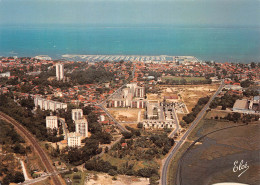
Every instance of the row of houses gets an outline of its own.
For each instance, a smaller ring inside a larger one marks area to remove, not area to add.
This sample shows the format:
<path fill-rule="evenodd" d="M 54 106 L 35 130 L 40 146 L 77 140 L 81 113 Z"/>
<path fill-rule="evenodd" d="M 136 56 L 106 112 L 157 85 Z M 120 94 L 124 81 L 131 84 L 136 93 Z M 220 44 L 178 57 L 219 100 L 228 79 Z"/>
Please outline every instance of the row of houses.
<path fill-rule="evenodd" d="M 48 100 L 39 96 L 35 96 L 34 99 L 35 108 L 36 107 L 40 106 L 40 109 L 45 110 L 50 110 L 55 111 L 59 109 L 67 109 L 67 104 L 65 103 L 60 102 L 51 100 Z"/>

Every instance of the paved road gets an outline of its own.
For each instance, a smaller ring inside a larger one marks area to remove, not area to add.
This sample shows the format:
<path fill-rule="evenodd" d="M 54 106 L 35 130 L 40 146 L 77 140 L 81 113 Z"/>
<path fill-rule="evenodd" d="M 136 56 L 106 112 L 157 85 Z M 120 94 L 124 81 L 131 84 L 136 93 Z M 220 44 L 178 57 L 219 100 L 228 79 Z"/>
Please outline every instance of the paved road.
<path fill-rule="evenodd" d="M 175 134 L 179 129 L 179 123 L 176 113 L 175 108 L 173 108 L 174 116 L 174 118 L 176 122 L 176 126 L 175 130 L 170 133 L 168 137 L 173 138 Z"/>
<path fill-rule="evenodd" d="M 224 86 L 223 80 L 222 82 L 218 89 L 210 99 L 206 105 L 203 108 L 197 116 L 194 121 L 193 121 L 188 129 L 182 137 L 176 144 L 172 149 L 166 159 L 164 164 L 163 165 L 161 177 L 161 185 L 167 185 L 167 171 L 171 160 L 174 155 L 179 149 L 181 146 L 185 141 L 188 136 L 192 131 L 200 120 L 204 115 L 206 111 L 209 107 L 209 106 L 212 101 L 221 91 Z"/>
<path fill-rule="evenodd" d="M 121 131 L 125 132 L 129 132 L 126 128 L 119 123 L 109 112 L 104 106 L 105 105 L 100 104 L 96 106 L 99 106 L 103 111 L 104 109 L 104 111 L 108 116 L 108 117 L 112 119 Z"/>
<path fill-rule="evenodd" d="M 35 137 L 24 127 L 18 122 L 9 116 L 5 114 L 2 112 L 0 112 L 0 118 L 11 124 L 18 130 L 19 130 L 19 133 L 22 133 L 23 137 L 27 139 L 31 144 L 40 158 L 48 174 L 53 174 L 52 177 L 51 177 L 55 185 L 61 185 L 63 184 L 55 169 L 53 168 L 51 160 L 49 159 L 47 154 L 45 152 L 41 147 Z"/>

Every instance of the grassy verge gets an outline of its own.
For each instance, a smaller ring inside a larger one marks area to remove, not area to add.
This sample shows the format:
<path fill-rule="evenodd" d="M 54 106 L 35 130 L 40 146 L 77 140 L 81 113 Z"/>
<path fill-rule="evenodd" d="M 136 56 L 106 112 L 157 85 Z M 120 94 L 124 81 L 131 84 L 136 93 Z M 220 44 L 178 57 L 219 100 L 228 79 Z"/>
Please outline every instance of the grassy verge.
<path fill-rule="evenodd" d="M 175 181 L 175 176 L 178 164 L 178 162 L 180 158 L 186 150 L 190 145 L 190 143 L 189 142 L 185 142 L 180 149 L 175 155 L 173 159 L 171 161 L 169 166 L 169 170 L 167 172 L 167 184 L 169 185 L 173 185 Z"/>

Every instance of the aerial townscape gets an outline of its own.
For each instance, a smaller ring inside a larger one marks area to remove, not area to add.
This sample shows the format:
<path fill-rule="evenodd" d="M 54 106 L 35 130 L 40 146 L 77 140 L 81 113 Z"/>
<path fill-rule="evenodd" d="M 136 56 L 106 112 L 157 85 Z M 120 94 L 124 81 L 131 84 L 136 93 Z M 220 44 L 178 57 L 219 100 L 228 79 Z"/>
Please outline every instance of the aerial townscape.
<path fill-rule="evenodd" d="M 190 145 L 199 138 L 210 131 L 244 125 L 251 125 L 244 128 L 255 137 L 253 133 L 258 130 L 260 114 L 260 64 L 252 62 L 248 64 L 236 63 L 219 63 L 211 61 L 202 61 L 190 56 L 171 57 L 171 60 L 156 60 L 161 57 L 152 57 L 147 60 L 128 60 L 122 56 L 126 60 L 114 61 L 103 60 L 97 56 L 94 61 L 54 60 L 46 56 L 34 57 L 0 57 L 0 82 L 1 152 L 0 179 L 3 184 L 22 182 L 33 183 L 42 182 L 54 184 L 111 184 L 118 181 L 119 184 L 155 184 L 159 183 L 164 184 L 176 177 L 172 174 L 178 173 L 179 168 L 176 162 Z M 206 153 L 200 157 L 207 159 L 210 151 L 224 157 L 231 153 L 236 153 L 237 149 L 230 149 L 229 153 L 225 153 L 225 147 L 213 150 L 202 148 Z M 212 137 L 218 142 L 222 143 L 224 138 Z M 196 178 L 191 175 L 186 181 L 190 182 Z M 238 142 L 239 134 L 234 141 L 230 138 L 231 143 Z M 210 161 L 217 156 L 212 155 Z M 10 175 L 12 171 L 16 171 L 14 175 Z M 219 177 L 213 177 L 212 182 Z M 233 128 L 234 133 L 239 131 Z"/>
<path fill-rule="evenodd" d="M 235 185 L 260 185 L 260 0 L 0 0 L 0 185 Z"/>

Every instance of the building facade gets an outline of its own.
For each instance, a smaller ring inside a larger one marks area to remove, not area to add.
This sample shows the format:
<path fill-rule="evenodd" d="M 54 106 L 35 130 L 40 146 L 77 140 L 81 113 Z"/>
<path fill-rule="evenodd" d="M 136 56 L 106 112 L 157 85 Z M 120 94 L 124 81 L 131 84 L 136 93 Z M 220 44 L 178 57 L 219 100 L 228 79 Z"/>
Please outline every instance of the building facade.
<path fill-rule="evenodd" d="M 83 118 L 83 110 L 81 109 L 72 109 L 72 120 L 74 121 L 79 120 Z"/>
<path fill-rule="evenodd" d="M 57 63 L 56 66 L 56 79 L 59 81 L 64 79 L 64 65 L 60 63 Z"/>
<path fill-rule="evenodd" d="M 88 123 L 86 119 L 79 119 L 81 120 L 76 120 L 75 123 L 76 129 L 76 133 L 78 133 L 83 137 L 88 137 Z"/>
<path fill-rule="evenodd" d="M 57 116 L 46 116 L 46 128 L 54 129 L 58 129 L 58 120 Z"/>
<path fill-rule="evenodd" d="M 80 147 L 81 145 L 81 135 L 79 133 L 73 132 L 72 133 L 68 133 L 68 147 Z"/>
<path fill-rule="evenodd" d="M 127 84 L 125 88 L 124 88 L 116 94 L 109 100 L 107 102 L 107 107 L 116 107 L 114 108 L 120 107 L 139 108 L 145 108 L 146 106 L 146 100 L 144 99 L 145 95 L 145 88 L 143 87 L 138 86 L 137 83 L 129 83 L 131 84 Z"/>
<path fill-rule="evenodd" d="M 175 128 L 176 125 L 174 120 L 143 120 L 143 127 L 146 128 L 154 128 L 158 129 L 162 128 L 160 129 L 165 128 Z"/>
<path fill-rule="evenodd" d="M 50 110 L 55 111 L 59 109 L 67 109 L 67 104 L 65 103 L 63 103 L 51 100 L 47 100 L 47 99 L 37 96 L 34 97 L 34 102 L 36 109 L 39 105 L 40 109 L 45 110 Z"/>
<path fill-rule="evenodd" d="M 144 128 L 153 128 L 157 129 L 168 128 L 172 129 L 176 127 L 177 120 L 176 119 L 175 109 L 174 109 L 173 105 L 164 103 L 157 101 L 148 101 L 147 104 L 145 115 L 145 120 L 144 118 L 142 122 Z"/>

